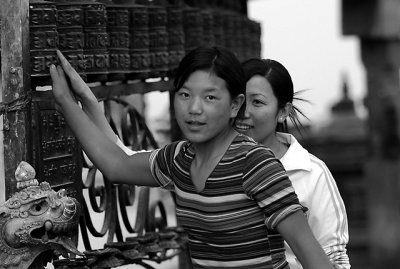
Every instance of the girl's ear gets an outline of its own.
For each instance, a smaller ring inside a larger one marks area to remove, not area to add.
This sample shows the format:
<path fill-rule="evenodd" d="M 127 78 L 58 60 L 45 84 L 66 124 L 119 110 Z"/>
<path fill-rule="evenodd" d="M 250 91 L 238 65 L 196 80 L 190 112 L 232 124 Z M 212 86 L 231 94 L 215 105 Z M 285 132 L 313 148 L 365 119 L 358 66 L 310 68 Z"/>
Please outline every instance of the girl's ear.
<path fill-rule="evenodd" d="M 231 118 L 235 118 L 237 115 L 245 100 L 245 98 L 244 94 L 239 94 L 239 95 L 235 97 L 232 101 L 231 108 Z"/>
<path fill-rule="evenodd" d="M 288 102 L 287 102 L 283 108 L 279 110 L 278 121 L 279 123 L 283 123 L 290 114 L 292 111 L 293 107 L 292 103 Z"/>

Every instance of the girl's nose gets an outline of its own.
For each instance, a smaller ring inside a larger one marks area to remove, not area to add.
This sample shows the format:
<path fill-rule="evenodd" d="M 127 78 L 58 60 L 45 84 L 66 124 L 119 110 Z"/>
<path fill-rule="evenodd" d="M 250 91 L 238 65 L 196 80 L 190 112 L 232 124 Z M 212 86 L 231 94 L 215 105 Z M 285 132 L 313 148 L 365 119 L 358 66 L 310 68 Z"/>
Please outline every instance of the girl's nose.
<path fill-rule="evenodd" d="M 202 111 L 202 103 L 200 99 L 196 97 L 192 99 L 189 105 L 189 112 L 193 114 L 200 114 Z"/>

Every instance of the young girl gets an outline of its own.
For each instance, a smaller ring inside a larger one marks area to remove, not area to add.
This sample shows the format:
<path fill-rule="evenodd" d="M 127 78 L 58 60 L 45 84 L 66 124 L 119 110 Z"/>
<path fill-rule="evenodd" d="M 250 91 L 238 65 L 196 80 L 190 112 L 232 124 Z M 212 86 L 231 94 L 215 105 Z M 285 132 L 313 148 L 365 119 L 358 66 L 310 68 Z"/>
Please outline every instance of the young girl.
<path fill-rule="evenodd" d="M 235 56 L 226 49 L 215 48 L 199 48 L 191 52 L 181 61 L 174 80 L 175 92 L 174 105 L 177 121 L 187 141 L 177 141 L 151 152 L 143 152 L 128 156 L 116 145 L 115 140 L 111 139 L 100 130 L 91 116 L 83 111 L 77 103 L 67 81 L 69 78 L 73 92 L 82 93 L 90 90 L 60 52 L 57 52 L 62 66 L 51 66 L 50 71 L 53 82 L 53 93 L 57 104 L 86 153 L 100 171 L 114 183 L 123 183 L 164 188 L 176 192 L 176 212 L 179 224 L 184 228 L 189 237 L 189 247 L 194 268 L 288 268 L 284 253 L 284 239 L 288 242 L 305 268 L 332 268 L 329 260 L 312 234 L 290 182 L 282 166 L 269 149 L 260 145 L 248 137 L 237 133 L 231 124 L 244 101 L 245 80 L 242 68 Z"/>
<path fill-rule="evenodd" d="M 247 79 L 246 92 L 246 109 L 243 118 L 236 121 L 236 129 L 250 136 L 260 143 L 270 148 L 280 160 L 285 168 L 302 205 L 308 208 L 307 215 L 308 222 L 316 238 L 337 268 L 350 268 L 349 259 L 346 253 L 346 245 L 348 241 L 348 228 L 346 211 L 344 204 L 331 173 L 324 163 L 301 146 L 293 136 L 287 133 L 287 126 L 286 122 L 288 117 L 296 126 L 300 123 L 296 113 L 297 108 L 293 107 L 294 92 L 291 77 L 285 67 L 275 60 L 250 59 L 242 64 Z M 286 255 L 291 268 L 302 268 L 292 251 L 286 244 Z M 278 129 L 286 133 L 277 132 Z"/>

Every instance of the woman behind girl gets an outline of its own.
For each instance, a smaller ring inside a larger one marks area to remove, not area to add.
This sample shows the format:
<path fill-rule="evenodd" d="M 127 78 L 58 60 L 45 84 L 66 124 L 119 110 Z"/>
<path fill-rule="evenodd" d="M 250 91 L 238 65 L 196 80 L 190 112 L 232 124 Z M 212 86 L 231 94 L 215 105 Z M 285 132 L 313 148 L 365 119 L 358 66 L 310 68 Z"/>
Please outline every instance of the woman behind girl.
<path fill-rule="evenodd" d="M 96 121 L 99 117 L 84 111 L 91 107 L 90 90 L 60 52 L 57 52 L 62 66 L 51 66 L 50 71 L 53 82 L 53 92 L 57 105 L 88 156 L 104 175 L 114 183 L 121 183 L 164 188 L 175 192 L 176 200 L 176 213 L 178 221 L 188 234 L 191 259 L 194 268 L 289 268 L 284 255 L 284 239 L 288 242 L 304 267 L 317 269 L 332 268 L 331 263 L 312 234 L 292 186 L 282 166 L 270 150 L 244 135 L 239 134 L 234 130 L 232 123 L 244 101 L 245 80 L 241 65 L 232 53 L 223 48 L 199 48 L 187 54 L 179 65 L 174 82 L 175 91 L 174 106 L 176 119 L 187 141 L 177 141 L 151 152 L 141 152 L 128 157 L 115 143 L 116 139 L 108 132 L 104 133 L 99 129 Z M 74 94 L 82 103 L 83 111 L 75 99 Z"/>
<path fill-rule="evenodd" d="M 248 135 L 259 143 L 269 147 L 280 160 L 286 170 L 301 204 L 308 209 L 306 213 L 308 222 L 314 235 L 326 253 L 337 268 L 350 268 L 349 259 L 346 253 L 346 245 L 348 241 L 348 227 L 346 211 L 344 204 L 336 185 L 335 181 L 325 163 L 310 153 L 299 144 L 295 137 L 287 133 L 287 119 L 289 118 L 296 127 L 301 127 L 297 112 L 302 113 L 293 105 L 294 93 L 291 76 L 284 66 L 278 62 L 270 59 L 250 59 L 242 64 L 247 81 L 246 88 L 246 107 L 245 112 L 240 119 L 237 119 L 235 127 L 238 131 Z M 298 260 L 289 246 L 285 244 L 287 258 L 291 268 L 302 268 Z"/>

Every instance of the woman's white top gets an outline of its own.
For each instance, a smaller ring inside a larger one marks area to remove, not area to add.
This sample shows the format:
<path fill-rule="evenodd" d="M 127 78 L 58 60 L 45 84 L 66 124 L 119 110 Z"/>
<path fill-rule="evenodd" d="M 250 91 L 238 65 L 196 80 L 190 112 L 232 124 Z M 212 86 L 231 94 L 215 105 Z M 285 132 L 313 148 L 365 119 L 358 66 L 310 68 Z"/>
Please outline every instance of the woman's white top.
<path fill-rule="evenodd" d="M 348 231 L 348 222 L 344 203 L 339 192 L 335 181 L 331 173 L 323 161 L 311 154 L 305 149 L 300 144 L 291 134 L 277 133 L 278 139 L 284 143 L 290 145 L 288 150 L 280 160 L 286 170 L 301 204 L 309 209 L 306 214 L 309 225 L 314 235 L 332 262 L 334 262 L 337 268 L 350 268 L 349 260 L 346 248 L 349 238 Z M 287 258 L 291 269 L 303 268 L 300 263 L 293 253 L 289 246 L 285 244 Z"/>

